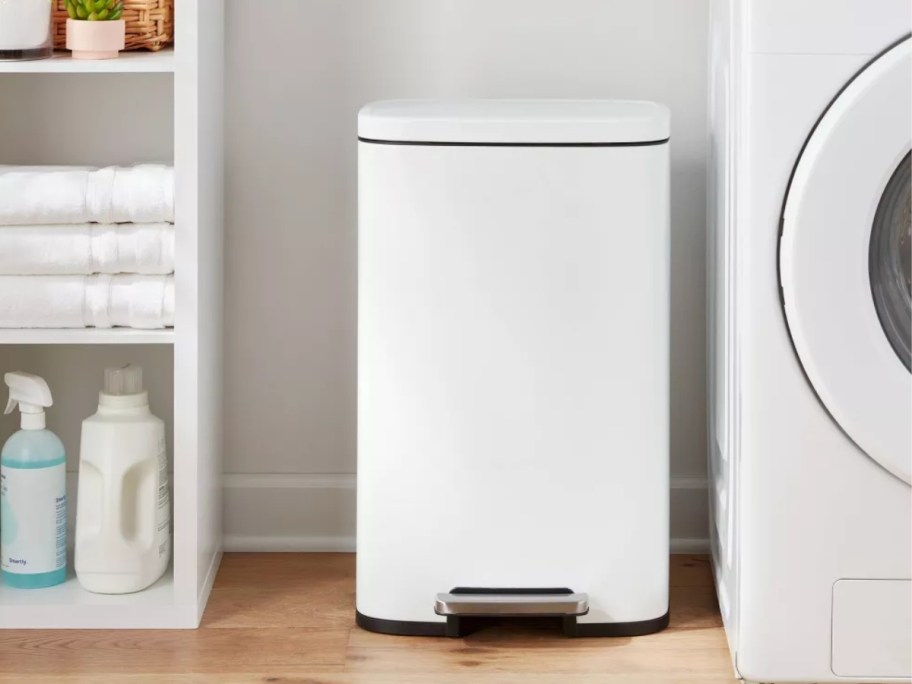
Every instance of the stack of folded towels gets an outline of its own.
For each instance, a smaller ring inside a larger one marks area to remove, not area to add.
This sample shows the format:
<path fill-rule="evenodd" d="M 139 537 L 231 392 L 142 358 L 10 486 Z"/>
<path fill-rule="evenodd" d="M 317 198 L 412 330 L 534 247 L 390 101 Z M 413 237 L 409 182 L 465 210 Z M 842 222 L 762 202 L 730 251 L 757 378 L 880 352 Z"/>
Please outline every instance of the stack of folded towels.
<path fill-rule="evenodd" d="M 100 328 L 123 327 L 151 329 L 174 327 L 174 169 L 156 164 L 124 168 L 0 167 L 0 328 Z"/>

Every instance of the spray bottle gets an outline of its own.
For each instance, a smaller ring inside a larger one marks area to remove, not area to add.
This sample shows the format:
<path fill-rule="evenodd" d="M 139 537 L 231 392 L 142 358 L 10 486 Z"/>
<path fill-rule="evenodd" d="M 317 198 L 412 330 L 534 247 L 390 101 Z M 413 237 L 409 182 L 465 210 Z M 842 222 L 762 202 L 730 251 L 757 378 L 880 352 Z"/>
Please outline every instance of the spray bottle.
<path fill-rule="evenodd" d="M 53 404 L 51 392 L 46 382 L 39 376 L 18 372 L 4 374 L 10 392 L 5 414 L 10 414 L 18 405 L 21 415 L 21 428 L 6 441 L 0 455 L 0 575 L 4 584 L 11 587 L 28 589 L 48 587 L 63 583 L 66 579 L 67 523 L 66 488 L 66 459 L 64 446 L 59 438 L 45 427 L 45 409 Z"/>

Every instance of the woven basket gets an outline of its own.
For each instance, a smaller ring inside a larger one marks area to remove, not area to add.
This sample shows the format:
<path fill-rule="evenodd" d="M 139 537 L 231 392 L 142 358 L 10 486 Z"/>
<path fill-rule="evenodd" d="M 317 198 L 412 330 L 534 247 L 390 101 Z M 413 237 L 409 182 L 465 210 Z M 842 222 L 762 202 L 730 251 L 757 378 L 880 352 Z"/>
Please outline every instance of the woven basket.
<path fill-rule="evenodd" d="M 173 42 L 174 30 L 174 0 L 124 0 L 124 8 L 122 18 L 126 23 L 126 50 L 146 49 L 157 51 Z M 54 46 L 58 49 L 64 49 L 66 42 L 66 21 L 68 17 L 66 10 L 65 0 L 56 0 L 54 12 Z"/>

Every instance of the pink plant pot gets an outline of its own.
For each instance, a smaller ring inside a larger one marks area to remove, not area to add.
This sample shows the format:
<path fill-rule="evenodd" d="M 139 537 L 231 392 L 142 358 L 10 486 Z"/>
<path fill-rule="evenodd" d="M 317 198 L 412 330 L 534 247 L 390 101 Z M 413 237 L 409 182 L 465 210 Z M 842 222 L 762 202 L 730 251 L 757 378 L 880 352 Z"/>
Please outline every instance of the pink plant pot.
<path fill-rule="evenodd" d="M 119 52 L 125 48 L 125 20 L 107 21 L 89 21 L 68 19 L 66 25 L 66 48 L 72 51 L 72 58 L 77 59 L 96 60 L 116 58 Z"/>

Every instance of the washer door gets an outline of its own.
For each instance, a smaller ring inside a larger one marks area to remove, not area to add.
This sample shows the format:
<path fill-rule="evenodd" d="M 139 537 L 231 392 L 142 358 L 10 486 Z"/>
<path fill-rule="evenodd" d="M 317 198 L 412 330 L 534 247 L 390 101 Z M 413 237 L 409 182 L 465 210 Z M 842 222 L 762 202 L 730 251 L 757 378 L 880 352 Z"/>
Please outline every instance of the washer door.
<path fill-rule="evenodd" d="M 912 484 L 912 380 L 910 373 L 910 266 L 910 149 L 912 142 L 912 49 L 908 37 L 877 58 L 858 74 L 835 99 L 812 132 L 797 163 L 784 206 L 780 247 L 780 280 L 786 317 L 793 343 L 811 384 L 834 420 L 863 451 L 904 482 Z"/>

